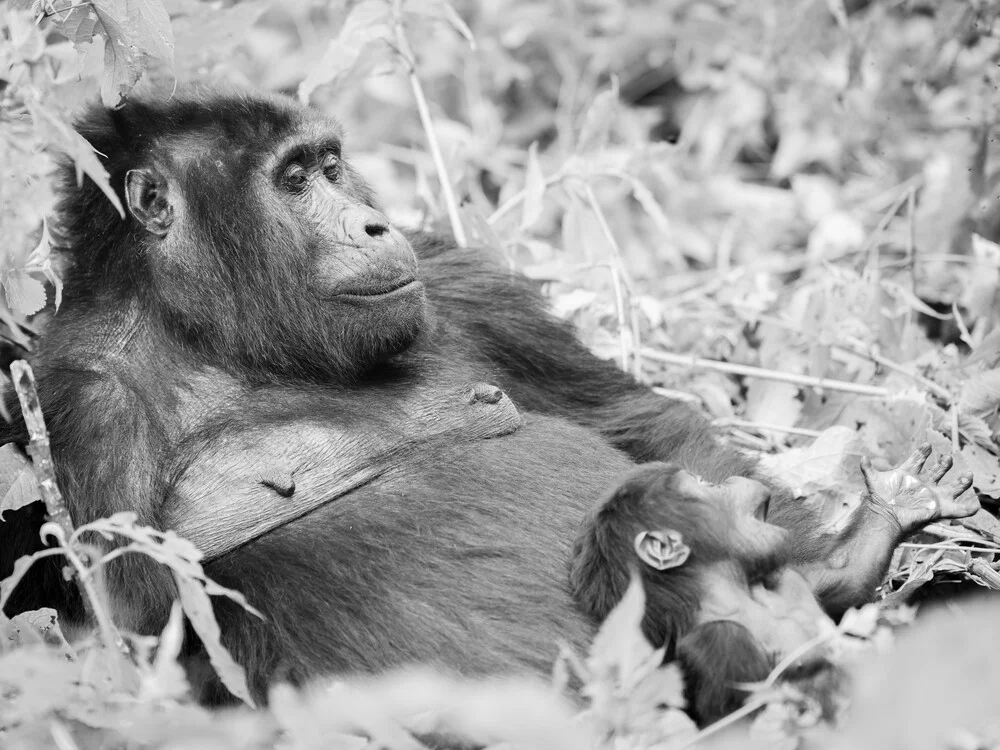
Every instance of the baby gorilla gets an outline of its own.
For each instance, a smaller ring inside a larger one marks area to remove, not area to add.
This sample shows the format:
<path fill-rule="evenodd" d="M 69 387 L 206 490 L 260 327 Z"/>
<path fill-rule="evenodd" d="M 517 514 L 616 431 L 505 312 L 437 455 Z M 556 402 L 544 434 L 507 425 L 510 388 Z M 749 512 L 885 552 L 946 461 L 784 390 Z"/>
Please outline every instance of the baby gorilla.
<path fill-rule="evenodd" d="M 649 463 L 630 471 L 587 517 L 574 549 L 569 581 L 578 604 L 595 619 L 603 619 L 621 598 L 636 566 L 644 584 L 647 604 L 642 631 L 654 646 L 667 646 L 667 658 L 678 658 L 685 673 L 690 711 L 699 723 L 708 724 L 738 707 L 746 696 L 734 684 L 762 681 L 779 661 L 834 626 L 830 617 L 871 600 L 888 567 L 893 551 L 903 537 L 938 519 L 968 517 L 980 507 L 974 496 L 958 499 L 971 485 L 971 475 L 943 487 L 938 484 L 951 466 L 950 458 L 941 459 L 927 472 L 922 471 L 931 447 L 924 445 L 897 469 L 877 473 L 866 458 L 861 465 L 867 489 L 856 508 L 837 531 L 830 529 L 802 503 L 795 512 L 769 515 L 770 491 L 763 483 L 736 476 L 714 485 L 669 463 Z M 800 672 L 821 666 L 821 652 L 811 651 L 796 663 Z"/>

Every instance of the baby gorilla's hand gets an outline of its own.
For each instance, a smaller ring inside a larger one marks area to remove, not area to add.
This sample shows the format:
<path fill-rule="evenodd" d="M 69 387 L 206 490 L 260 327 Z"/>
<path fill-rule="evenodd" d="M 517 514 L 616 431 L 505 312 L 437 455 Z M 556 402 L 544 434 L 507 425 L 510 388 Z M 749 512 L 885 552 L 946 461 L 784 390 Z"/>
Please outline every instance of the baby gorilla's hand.
<path fill-rule="evenodd" d="M 972 474 L 964 474 L 948 484 L 941 486 L 940 481 L 953 465 L 951 456 L 940 456 L 931 468 L 925 470 L 924 466 L 932 450 L 931 445 L 925 443 L 916 450 L 897 468 L 882 472 L 875 471 L 868 456 L 861 459 L 861 469 L 868 492 L 861 502 L 869 504 L 872 511 L 896 519 L 904 535 L 910 534 L 937 520 L 963 518 L 973 514 L 981 507 L 974 493 L 961 497 L 972 486 Z"/>

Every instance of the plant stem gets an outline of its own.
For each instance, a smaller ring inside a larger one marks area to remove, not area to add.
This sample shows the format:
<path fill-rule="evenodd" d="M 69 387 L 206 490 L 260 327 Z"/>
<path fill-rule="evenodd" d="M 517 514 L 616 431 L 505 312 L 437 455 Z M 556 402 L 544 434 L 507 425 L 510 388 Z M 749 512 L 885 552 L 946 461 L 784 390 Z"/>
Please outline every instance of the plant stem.
<path fill-rule="evenodd" d="M 405 33 L 401 4 L 401 0 L 393 0 L 393 25 L 397 51 L 404 63 L 422 124 L 428 141 L 428 145 L 437 171 L 444 201 L 455 240 L 458 246 L 465 247 L 469 244 L 459 215 L 458 206 L 451 184 L 430 113 L 428 104 L 419 80 L 416 74 L 415 61 Z"/>

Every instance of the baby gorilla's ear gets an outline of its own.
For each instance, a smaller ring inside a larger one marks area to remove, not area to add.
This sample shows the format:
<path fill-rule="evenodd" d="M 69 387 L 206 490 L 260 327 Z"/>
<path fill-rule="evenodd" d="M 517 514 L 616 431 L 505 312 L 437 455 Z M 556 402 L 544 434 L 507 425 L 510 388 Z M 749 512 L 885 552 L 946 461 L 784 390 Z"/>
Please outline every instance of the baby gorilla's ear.
<path fill-rule="evenodd" d="M 661 571 L 681 566 L 686 562 L 690 554 L 690 549 L 684 542 L 680 532 L 670 529 L 654 531 L 642 531 L 635 537 L 634 548 L 637 555 L 644 564 Z"/>

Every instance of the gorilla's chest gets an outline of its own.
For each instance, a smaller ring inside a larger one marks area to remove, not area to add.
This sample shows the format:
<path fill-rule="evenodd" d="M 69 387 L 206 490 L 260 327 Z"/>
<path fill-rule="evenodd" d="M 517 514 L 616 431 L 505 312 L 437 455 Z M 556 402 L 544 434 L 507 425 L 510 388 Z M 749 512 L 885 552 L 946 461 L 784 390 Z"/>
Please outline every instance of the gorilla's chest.
<path fill-rule="evenodd" d="M 384 486 L 391 496 L 416 493 L 467 504 L 488 496 L 494 509 L 506 501 L 500 496 L 512 494 L 512 508 L 523 507 L 537 497 L 558 499 L 560 506 L 570 497 L 588 505 L 619 470 L 627 466 L 627 460 L 590 432 L 559 420 L 528 416 L 528 426 L 506 394 L 484 384 L 423 388 L 418 392 L 387 389 L 348 399 L 316 395 L 297 397 L 294 392 L 250 394 L 239 403 L 239 414 L 217 412 L 188 437 L 164 523 L 195 542 L 212 559 L 245 542 L 363 488 Z"/>

